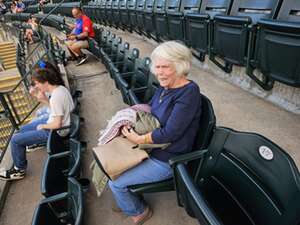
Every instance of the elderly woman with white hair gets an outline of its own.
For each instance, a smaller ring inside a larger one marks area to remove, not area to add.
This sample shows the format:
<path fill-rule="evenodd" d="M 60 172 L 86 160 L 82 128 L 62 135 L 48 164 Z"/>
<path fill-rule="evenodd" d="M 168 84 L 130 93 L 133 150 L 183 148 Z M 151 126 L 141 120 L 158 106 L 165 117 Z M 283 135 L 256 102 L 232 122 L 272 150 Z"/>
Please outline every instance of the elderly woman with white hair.
<path fill-rule="evenodd" d="M 186 78 L 190 71 L 191 63 L 191 52 L 187 47 L 175 41 L 169 41 L 159 45 L 151 54 L 151 58 L 152 62 L 151 69 L 157 78 L 161 87 L 158 89 L 149 103 L 151 107 L 151 112 L 160 122 L 161 128 L 153 130 L 153 131 L 144 135 L 139 135 L 127 126 L 122 129 L 122 134 L 132 142 L 138 144 L 153 143 L 157 144 L 166 143 L 171 143 L 165 150 L 153 149 L 150 158 L 144 161 L 140 164 L 124 173 L 117 179 L 113 181 L 109 181 L 109 185 L 112 191 L 118 206 L 124 213 L 130 216 L 135 224 L 142 224 L 151 217 L 152 211 L 140 196 L 132 194 L 126 187 L 130 185 L 154 182 L 166 179 L 172 177 L 172 171 L 167 161 L 172 157 L 189 152 L 192 148 L 199 124 L 201 112 L 201 97 L 199 88 L 197 84 Z"/>

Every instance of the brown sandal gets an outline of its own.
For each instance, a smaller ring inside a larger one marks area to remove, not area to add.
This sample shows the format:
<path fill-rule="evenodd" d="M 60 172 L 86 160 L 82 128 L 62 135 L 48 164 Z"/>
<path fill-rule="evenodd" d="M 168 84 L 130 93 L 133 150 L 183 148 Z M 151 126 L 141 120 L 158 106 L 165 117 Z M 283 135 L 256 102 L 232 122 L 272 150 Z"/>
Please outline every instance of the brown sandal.
<path fill-rule="evenodd" d="M 134 222 L 134 225 L 140 225 L 144 224 L 147 220 L 151 218 L 153 213 L 152 209 L 151 209 L 148 205 L 143 213 L 143 215 L 138 221 Z"/>

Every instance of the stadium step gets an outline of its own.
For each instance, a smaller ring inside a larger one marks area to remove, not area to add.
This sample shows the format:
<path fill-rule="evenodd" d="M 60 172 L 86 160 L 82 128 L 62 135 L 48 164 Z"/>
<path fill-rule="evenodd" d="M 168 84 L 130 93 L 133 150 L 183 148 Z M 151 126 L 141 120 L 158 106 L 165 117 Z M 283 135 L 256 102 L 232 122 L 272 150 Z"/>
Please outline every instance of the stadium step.
<path fill-rule="evenodd" d="M 4 43 L 0 43 L 0 58 L 4 66 L 5 70 L 12 69 L 12 68 L 16 68 L 16 48 L 14 43 L 12 42 L 2 42 Z"/>
<path fill-rule="evenodd" d="M 3 72 L 0 73 L 0 92 L 2 92 L 10 90 L 14 87 L 15 87 L 17 83 L 21 80 L 21 78 L 18 71 L 15 69 L 11 70 L 7 70 Z"/>

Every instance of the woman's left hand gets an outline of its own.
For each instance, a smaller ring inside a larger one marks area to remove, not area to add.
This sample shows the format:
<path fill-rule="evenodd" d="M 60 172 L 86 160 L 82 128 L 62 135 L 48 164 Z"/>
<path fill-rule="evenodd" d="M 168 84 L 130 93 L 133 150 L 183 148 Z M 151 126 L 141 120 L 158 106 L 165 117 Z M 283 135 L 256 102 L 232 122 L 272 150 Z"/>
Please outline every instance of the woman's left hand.
<path fill-rule="evenodd" d="M 124 126 L 121 131 L 124 136 L 130 141 L 136 144 L 140 144 L 141 142 L 141 136 L 136 133 L 132 128 L 128 126 Z"/>

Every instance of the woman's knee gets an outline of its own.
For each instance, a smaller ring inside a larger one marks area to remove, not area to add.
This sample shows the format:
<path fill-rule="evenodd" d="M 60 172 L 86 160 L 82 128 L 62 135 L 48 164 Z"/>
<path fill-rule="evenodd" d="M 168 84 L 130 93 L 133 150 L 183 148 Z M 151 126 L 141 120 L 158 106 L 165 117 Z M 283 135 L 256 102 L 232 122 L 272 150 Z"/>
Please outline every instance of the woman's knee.
<path fill-rule="evenodd" d="M 118 179 L 113 181 L 111 180 L 110 179 L 108 183 L 111 190 L 117 190 L 115 189 L 120 190 L 127 191 L 127 185 L 122 184 L 124 183 L 118 182 Z"/>
<path fill-rule="evenodd" d="M 21 134 L 17 133 L 13 135 L 11 139 L 11 143 L 15 144 L 19 144 L 20 139 L 20 135 Z"/>

